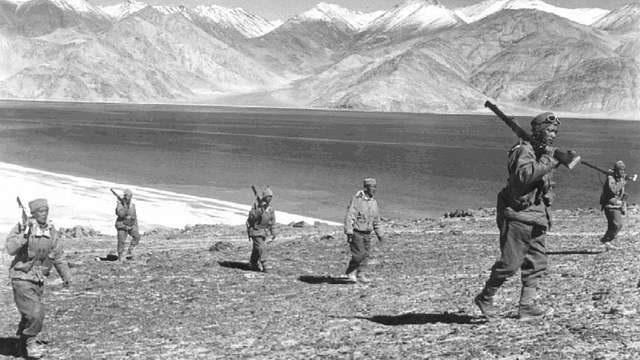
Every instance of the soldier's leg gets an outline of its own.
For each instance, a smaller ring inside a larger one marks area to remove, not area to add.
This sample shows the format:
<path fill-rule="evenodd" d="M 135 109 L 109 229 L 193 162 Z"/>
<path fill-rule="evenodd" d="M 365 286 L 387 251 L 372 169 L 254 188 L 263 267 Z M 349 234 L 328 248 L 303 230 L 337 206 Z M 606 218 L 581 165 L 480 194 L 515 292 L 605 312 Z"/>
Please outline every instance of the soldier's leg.
<path fill-rule="evenodd" d="M 357 269 L 357 276 L 359 280 L 364 282 L 368 282 L 368 279 L 362 274 L 367 265 L 369 258 L 371 254 L 371 238 L 372 238 L 371 234 L 362 234 L 363 245 L 364 249 L 364 253 L 361 260 L 358 268 Z"/>
<path fill-rule="evenodd" d="M 259 244 L 259 249 L 260 261 L 262 268 L 262 270 L 266 272 L 266 271 L 271 269 L 269 265 L 268 264 L 268 255 L 267 242 L 266 237 L 260 237 L 261 240 Z"/>
<path fill-rule="evenodd" d="M 354 231 L 351 243 L 350 244 L 351 257 L 350 261 L 346 270 L 346 274 L 350 274 L 355 271 L 359 269 L 362 262 L 366 257 L 366 252 L 365 241 L 362 233 Z"/>
<path fill-rule="evenodd" d="M 44 318 L 44 307 L 42 303 L 43 288 L 43 284 L 36 284 L 32 282 L 23 280 L 13 279 L 12 284 L 14 296 L 14 300 L 18 309 L 21 314 L 24 321 L 24 328 L 22 332 L 22 337 L 35 337 L 41 332 Z"/>
<path fill-rule="evenodd" d="M 482 299 L 490 301 L 496 293 L 499 288 L 507 279 L 515 274 L 522 265 L 525 255 L 528 250 L 532 226 L 517 221 L 505 220 L 503 226 L 500 236 L 501 256 L 499 260 L 494 263 L 491 270 L 491 274 L 484 287 L 480 295 Z"/>
<path fill-rule="evenodd" d="M 265 237 L 261 236 L 251 236 L 252 242 L 252 251 L 250 259 L 250 264 L 253 269 L 262 271 L 264 268 L 262 264 L 262 260 L 264 249 Z"/>
<path fill-rule="evenodd" d="M 529 250 L 526 255 L 521 269 L 522 281 L 522 289 L 520 301 L 520 306 L 527 305 L 533 305 L 536 299 L 538 284 L 539 280 L 546 270 L 548 262 L 548 257 L 546 253 L 546 246 L 545 242 L 546 234 L 546 229 L 539 227 L 534 227 L 532 231 L 532 237 L 530 243 Z"/>
<path fill-rule="evenodd" d="M 118 229 L 117 232 L 117 251 L 118 259 L 121 260 L 124 252 L 125 247 L 125 243 L 127 236 L 127 231 L 122 229 Z"/>
<path fill-rule="evenodd" d="M 135 247 L 139 244 L 140 238 L 139 230 L 137 226 L 134 226 L 128 233 L 129 236 L 131 236 L 131 239 L 127 252 L 128 257 L 133 258 L 133 251 Z"/>

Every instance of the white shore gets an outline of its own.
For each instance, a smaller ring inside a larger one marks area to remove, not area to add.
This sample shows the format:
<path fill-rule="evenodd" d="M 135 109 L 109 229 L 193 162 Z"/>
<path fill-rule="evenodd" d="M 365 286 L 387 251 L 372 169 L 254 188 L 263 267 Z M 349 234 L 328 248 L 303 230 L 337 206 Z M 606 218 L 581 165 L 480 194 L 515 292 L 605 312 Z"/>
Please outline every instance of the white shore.
<path fill-rule="evenodd" d="M 20 196 L 24 206 L 28 208 L 28 201 L 42 197 L 48 199 L 50 206 L 50 217 L 57 227 L 72 227 L 78 225 L 86 226 L 107 234 L 116 234 L 114 229 L 116 199 L 109 189 L 113 188 L 121 194 L 124 189 L 131 189 L 134 195 L 133 200 L 136 206 L 141 232 L 160 227 L 181 228 L 187 225 L 202 224 L 218 224 L 235 225 L 244 224 L 250 205 L 230 202 L 144 187 L 117 183 L 44 171 L 0 162 L 0 186 L 3 190 L 0 194 L 0 201 L 4 204 L 0 209 L 0 233 L 6 233 L 18 222 L 21 214 L 16 201 L 16 196 Z M 334 225 L 338 223 L 277 211 L 276 216 L 278 222 L 285 224 L 302 221 L 311 224 L 317 221 Z"/>

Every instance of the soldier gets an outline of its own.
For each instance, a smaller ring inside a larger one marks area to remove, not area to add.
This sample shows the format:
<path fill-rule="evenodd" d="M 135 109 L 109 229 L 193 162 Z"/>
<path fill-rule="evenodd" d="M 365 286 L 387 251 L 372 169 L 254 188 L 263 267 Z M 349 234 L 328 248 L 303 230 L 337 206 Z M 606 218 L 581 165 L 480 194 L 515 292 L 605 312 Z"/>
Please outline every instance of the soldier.
<path fill-rule="evenodd" d="M 378 243 L 384 243 L 383 232 L 380 226 L 380 218 L 378 210 L 377 202 L 374 197 L 375 196 L 377 184 L 375 178 L 366 178 L 363 182 L 364 189 L 357 192 L 348 205 L 344 226 L 344 231 L 347 237 L 347 242 L 349 243 L 352 256 L 345 273 L 348 281 L 354 283 L 359 281 L 365 283 L 370 281 L 363 275 L 363 270 L 370 254 L 371 246 L 371 232 L 374 231 L 378 238 Z"/>
<path fill-rule="evenodd" d="M 607 175 L 607 179 L 603 186 L 602 193 L 600 199 L 601 208 L 604 212 L 608 223 L 608 227 L 606 232 L 600 240 L 607 250 L 614 250 L 618 248 L 614 246 L 611 243 L 623 226 L 622 217 L 626 212 L 625 193 L 626 178 L 625 169 L 625 164 L 621 161 L 617 161 L 614 166 L 612 174 Z"/>
<path fill-rule="evenodd" d="M 43 348 L 36 338 L 42 329 L 44 317 L 44 307 L 42 303 L 45 279 L 49 274 L 53 264 L 63 281 L 63 286 L 68 287 L 70 283 L 70 278 L 68 266 L 62 259 L 63 251 L 63 245 L 57 236 L 56 230 L 48 218 L 49 207 L 46 199 L 37 199 L 28 203 L 31 215 L 26 224 L 18 224 L 11 231 L 6 240 L 6 249 L 9 255 L 15 256 L 9 270 L 16 305 L 21 315 L 21 320 L 16 334 L 20 337 L 20 344 L 26 351 L 29 358 L 40 358 L 43 354 Z"/>
<path fill-rule="evenodd" d="M 128 235 L 132 238 L 127 251 L 126 259 L 133 260 L 133 251 L 140 241 L 140 236 L 138 227 L 138 223 L 135 205 L 132 202 L 132 192 L 128 188 L 121 199 L 118 199 L 117 206 L 115 211 L 117 218 L 115 225 L 117 232 L 117 251 L 118 259 L 122 260 L 126 240 Z"/>
<path fill-rule="evenodd" d="M 272 241 L 276 239 L 276 234 L 274 230 L 274 226 L 276 222 L 275 216 L 275 212 L 271 204 L 273 193 L 269 187 L 263 193 L 261 198 L 253 206 L 248 215 L 246 223 L 249 239 L 252 243 L 253 247 L 250 259 L 250 265 L 252 270 L 266 272 L 271 269 L 267 265 L 266 244 L 266 240 L 270 233 Z"/>
<path fill-rule="evenodd" d="M 527 319 L 545 314 L 535 303 L 538 281 L 547 267 L 547 258 L 545 244 L 546 231 L 551 225 L 551 219 L 547 208 L 551 205 L 554 197 L 551 180 L 554 170 L 560 162 L 568 165 L 571 161 L 570 156 L 563 156 L 551 146 L 557 135 L 560 121 L 553 113 L 546 112 L 536 116 L 531 122 L 532 138 L 531 142 L 522 140 L 508 152 L 508 168 L 509 176 L 507 184 L 498 194 L 497 207 L 497 224 L 500 231 L 500 243 L 501 257 L 492 267 L 490 276 L 480 294 L 475 297 L 474 302 L 488 319 L 495 316 L 496 309 L 493 304 L 493 298 L 500 286 L 521 268 L 522 285 L 518 315 L 520 319 Z"/>

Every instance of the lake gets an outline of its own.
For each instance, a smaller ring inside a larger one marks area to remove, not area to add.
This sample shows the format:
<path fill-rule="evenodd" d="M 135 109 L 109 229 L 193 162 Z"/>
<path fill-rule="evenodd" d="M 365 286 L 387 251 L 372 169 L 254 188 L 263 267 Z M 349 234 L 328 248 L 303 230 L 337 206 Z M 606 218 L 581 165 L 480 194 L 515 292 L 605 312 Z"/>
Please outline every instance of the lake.
<path fill-rule="evenodd" d="M 279 210 L 341 222 L 349 198 L 360 188 L 363 177 L 378 178 L 378 198 L 383 216 L 416 218 L 436 217 L 451 209 L 495 206 L 496 193 L 504 186 L 506 176 L 506 153 L 516 141 L 515 135 L 494 115 L 456 115 L 381 113 L 311 110 L 155 105 L 25 102 L 0 101 L 0 153 L 4 162 L 42 170 L 121 183 L 127 183 L 181 193 L 249 204 L 252 200 L 251 184 L 270 185 L 275 193 L 274 204 Z M 586 161 L 610 168 L 616 159 L 624 159 L 630 172 L 640 170 L 640 122 L 588 119 L 563 119 L 556 146 L 576 150 Z M 580 164 L 572 171 L 560 167 L 556 176 L 558 198 L 555 208 L 597 207 L 603 176 Z M 628 187 L 631 202 L 638 202 L 638 184 L 632 182 Z M 517 118 L 520 124 L 528 129 L 529 118 Z"/>

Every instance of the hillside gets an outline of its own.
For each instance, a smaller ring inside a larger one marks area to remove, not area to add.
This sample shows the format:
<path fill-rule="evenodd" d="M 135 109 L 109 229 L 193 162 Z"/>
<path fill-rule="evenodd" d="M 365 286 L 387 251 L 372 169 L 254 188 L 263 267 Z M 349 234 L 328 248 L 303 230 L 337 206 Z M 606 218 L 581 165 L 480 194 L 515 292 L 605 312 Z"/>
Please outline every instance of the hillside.
<path fill-rule="evenodd" d="M 336 358 L 421 358 L 426 356 L 441 359 L 514 358 L 539 359 L 635 358 L 640 352 L 637 336 L 639 319 L 637 289 L 639 267 L 636 257 L 640 212 L 634 208 L 618 241 L 623 251 L 601 252 L 596 245 L 606 223 L 599 210 L 554 211 L 555 225 L 546 242 L 551 266 L 542 281 L 540 295 L 552 313 L 542 319 L 524 322 L 515 319 L 519 282 L 516 277 L 506 284 L 496 298 L 502 317 L 489 323 L 483 320 L 471 300 L 481 288 L 498 253 L 497 231 L 491 209 L 470 212 L 475 216 L 432 219 L 387 219 L 388 243 L 377 248 L 369 269 L 371 284 L 345 285 L 332 278 L 344 271 L 349 254 L 340 228 L 307 226 L 299 228 L 281 225 L 279 239 L 269 245 L 274 271 L 265 274 L 244 270 L 250 249 L 240 227 L 201 226 L 145 233 L 136 260 L 123 264 L 94 260 L 112 251 L 116 239 L 71 231 L 65 241 L 74 284 L 70 290 L 62 290 L 58 278 L 46 289 L 47 315 L 43 337 L 48 341 L 49 357 L 57 359 L 94 358 L 170 359 L 179 358 L 207 359 L 236 357 L 309 359 L 313 357 Z M 12 334 L 19 319 L 11 298 L 10 287 L 1 286 L 0 309 L 8 320 L 1 323 L 0 357 L 11 358 L 16 340 Z"/>

